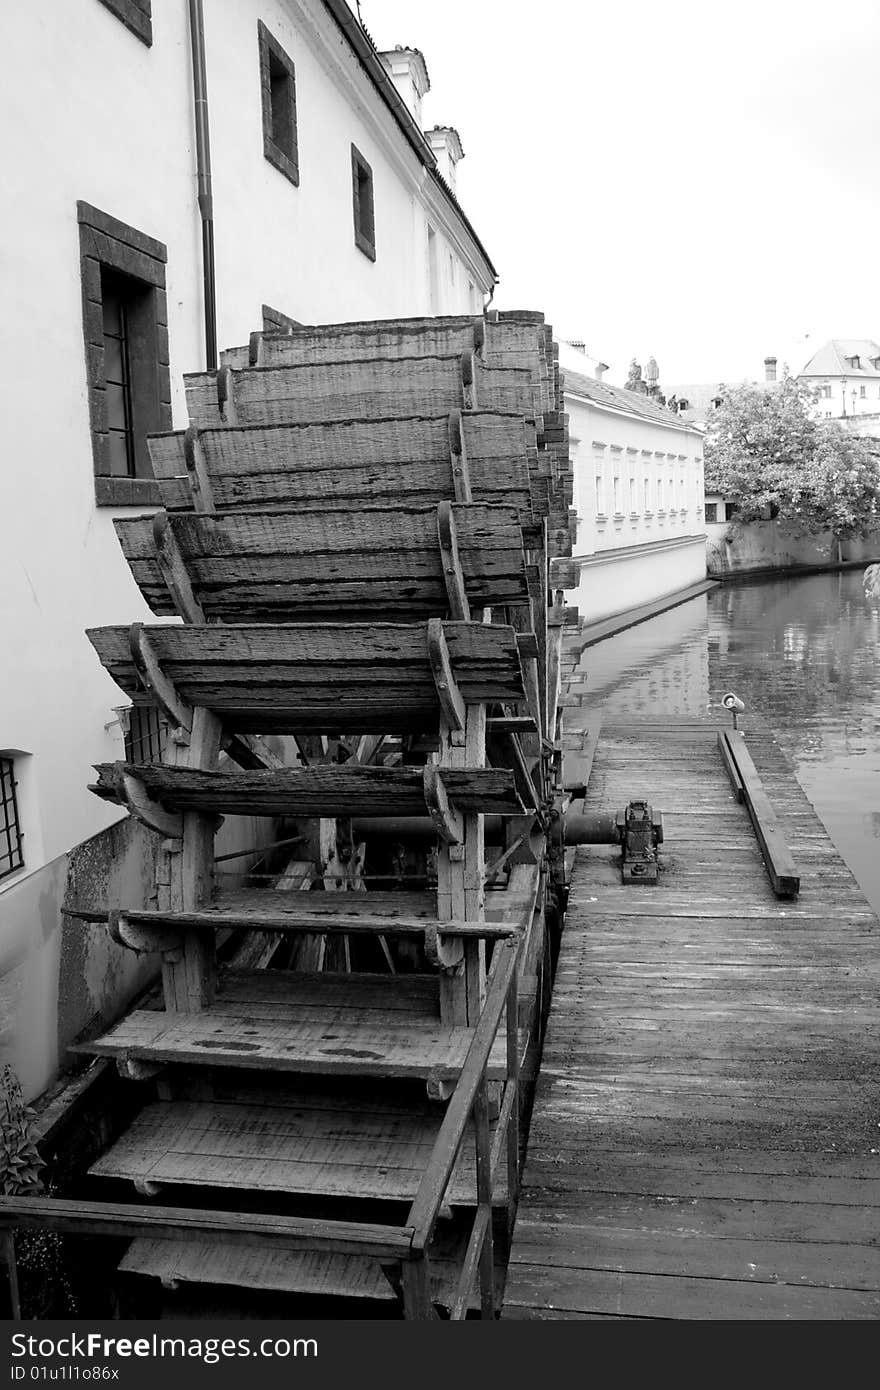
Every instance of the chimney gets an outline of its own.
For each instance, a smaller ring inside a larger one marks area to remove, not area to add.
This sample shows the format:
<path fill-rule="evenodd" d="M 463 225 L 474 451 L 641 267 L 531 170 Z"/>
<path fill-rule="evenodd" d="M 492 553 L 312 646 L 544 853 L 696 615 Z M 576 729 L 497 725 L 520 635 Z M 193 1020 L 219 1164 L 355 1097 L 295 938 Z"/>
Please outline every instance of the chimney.
<path fill-rule="evenodd" d="M 439 171 L 454 193 L 456 189 L 457 165 L 464 156 L 463 150 L 458 132 L 451 126 L 436 126 L 424 132 L 429 145 L 437 160 Z"/>
<path fill-rule="evenodd" d="M 424 57 L 418 49 L 397 46 L 394 50 L 383 52 L 379 55 L 394 85 L 417 124 L 421 129 L 422 117 L 421 110 L 422 98 L 430 88 L 430 83 Z"/>
<path fill-rule="evenodd" d="M 774 356 L 769 356 L 764 358 L 765 376 L 765 381 L 769 383 L 777 381 L 777 358 Z"/>
<path fill-rule="evenodd" d="M 604 362 L 596 362 L 594 370 L 594 374 L 597 381 L 601 382 L 604 374 L 609 368 L 609 364 L 605 364 Z"/>

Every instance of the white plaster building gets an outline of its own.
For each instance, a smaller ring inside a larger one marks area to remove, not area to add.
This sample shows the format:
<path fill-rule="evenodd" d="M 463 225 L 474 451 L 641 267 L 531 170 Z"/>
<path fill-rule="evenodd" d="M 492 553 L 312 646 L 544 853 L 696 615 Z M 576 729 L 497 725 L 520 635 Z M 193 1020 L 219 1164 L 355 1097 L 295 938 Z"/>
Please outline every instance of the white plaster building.
<path fill-rule="evenodd" d="M 579 519 L 574 556 L 580 563 L 580 580 L 576 598 L 571 598 L 588 624 L 683 590 L 705 578 L 705 529 L 703 521 L 703 442 L 701 433 L 647 396 L 599 381 L 573 369 L 578 357 L 562 352 L 559 360 L 565 376 L 565 400 L 570 419 L 571 454 L 574 474 L 574 505 Z"/>
<path fill-rule="evenodd" d="M 411 48 L 380 56 L 344 0 L 231 0 L 204 6 L 203 71 L 199 64 L 199 0 L 46 0 L 4 7 L 1 113 L 6 134 L 3 280 L 4 346 L 2 377 L 5 460 L 0 481 L 2 542 L 0 718 L 0 1041 L 31 1096 L 51 1078 L 64 1047 L 142 979 L 130 953 L 118 952 L 101 933 L 60 920 L 66 876 L 143 878 L 143 846 L 125 839 L 119 810 L 87 792 L 91 764 L 124 755 L 120 692 L 99 664 L 84 634 L 85 627 L 150 618 L 116 543 L 112 517 L 157 501 L 142 440 L 147 431 L 186 425 L 182 372 L 203 369 L 209 356 L 211 288 L 202 248 L 213 242 L 217 345 L 245 343 L 254 328 L 283 324 L 480 310 L 497 276 L 452 190 L 461 144 L 451 126 L 421 132 L 421 101 L 429 84 L 423 56 Z M 200 131 L 209 133 L 213 180 L 208 183 Z M 87 854 L 71 867 L 72 848 L 100 832 Z"/>
<path fill-rule="evenodd" d="M 872 340 L 829 340 L 810 359 L 798 375 L 798 380 L 816 392 L 816 412 L 820 417 L 851 421 L 856 432 L 876 433 L 876 416 L 880 411 L 880 344 Z M 856 423 L 863 416 L 874 416 L 873 428 L 860 430 Z"/>

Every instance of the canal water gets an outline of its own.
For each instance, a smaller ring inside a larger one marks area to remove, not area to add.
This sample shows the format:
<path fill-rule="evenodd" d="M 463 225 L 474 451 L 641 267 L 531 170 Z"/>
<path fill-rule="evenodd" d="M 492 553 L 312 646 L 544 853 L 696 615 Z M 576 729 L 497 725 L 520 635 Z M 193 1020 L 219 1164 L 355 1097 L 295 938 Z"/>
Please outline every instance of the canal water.
<path fill-rule="evenodd" d="M 880 913 L 880 605 L 867 602 L 862 589 L 862 570 L 726 585 L 583 651 L 578 668 L 585 713 L 603 707 L 606 721 L 674 717 L 698 717 L 721 712 L 720 697 L 731 689 L 772 728 L 793 763 L 799 781 L 874 909 Z"/>

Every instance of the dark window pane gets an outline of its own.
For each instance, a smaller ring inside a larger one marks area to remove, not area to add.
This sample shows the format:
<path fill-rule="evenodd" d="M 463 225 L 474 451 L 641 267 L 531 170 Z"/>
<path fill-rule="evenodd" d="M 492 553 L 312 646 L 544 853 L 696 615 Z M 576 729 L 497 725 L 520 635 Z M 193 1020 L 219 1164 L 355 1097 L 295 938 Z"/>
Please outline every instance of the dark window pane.
<path fill-rule="evenodd" d="M 270 64 L 270 86 L 272 139 L 289 158 L 293 154 L 292 91 L 292 83 L 286 71 L 280 65 Z"/>
<path fill-rule="evenodd" d="M 108 381 L 106 391 L 106 399 L 108 427 L 112 430 L 125 431 L 128 423 L 126 405 L 126 394 L 125 387 Z"/>
<path fill-rule="evenodd" d="M 114 334 L 118 336 L 122 334 L 122 317 L 120 300 L 117 294 L 107 285 L 105 276 L 102 288 L 102 301 L 104 334 Z"/>
<path fill-rule="evenodd" d="M 125 432 L 111 431 L 107 437 L 107 461 L 110 475 L 116 477 L 125 477 L 130 475 L 129 450 Z"/>
<path fill-rule="evenodd" d="M 105 377 L 108 382 L 123 384 L 124 374 L 122 344 L 120 339 L 105 334 L 104 341 L 104 351 Z"/>

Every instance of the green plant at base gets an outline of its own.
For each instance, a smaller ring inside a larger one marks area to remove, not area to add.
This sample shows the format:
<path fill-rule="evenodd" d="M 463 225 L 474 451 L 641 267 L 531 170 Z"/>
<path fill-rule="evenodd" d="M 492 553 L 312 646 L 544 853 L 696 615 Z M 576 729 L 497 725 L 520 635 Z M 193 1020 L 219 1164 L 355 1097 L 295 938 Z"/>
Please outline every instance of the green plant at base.
<path fill-rule="evenodd" d="M 15 1247 L 22 1316 L 29 1319 L 71 1316 L 77 1313 L 77 1304 L 66 1270 L 62 1237 L 57 1232 L 36 1229 L 15 1232 Z M 7 1063 L 0 1071 L 0 1193 L 5 1196 L 35 1195 L 43 1190 L 41 1174 L 45 1164 L 39 1153 L 33 1130 L 35 1111 L 24 1103 L 20 1083 L 13 1069 Z"/>

